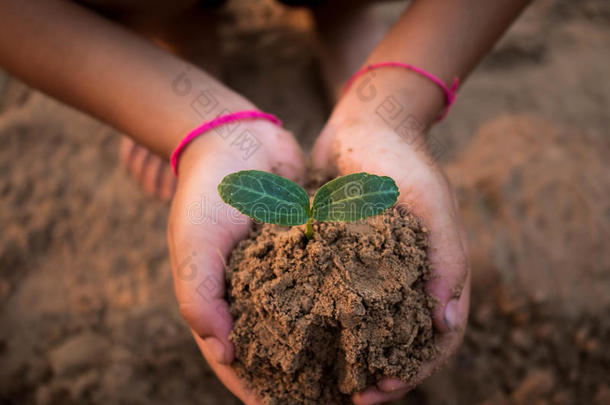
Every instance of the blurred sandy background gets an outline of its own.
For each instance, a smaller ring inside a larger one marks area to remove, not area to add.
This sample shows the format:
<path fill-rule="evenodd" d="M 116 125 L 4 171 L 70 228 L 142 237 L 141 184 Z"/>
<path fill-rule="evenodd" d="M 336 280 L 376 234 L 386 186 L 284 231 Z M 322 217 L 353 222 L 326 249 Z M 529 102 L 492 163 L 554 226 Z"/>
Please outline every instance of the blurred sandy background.
<path fill-rule="evenodd" d="M 408 404 L 610 404 L 610 175 L 610 3 L 606 0 L 537 0 L 466 83 L 449 118 L 432 132 L 446 150 L 441 160 L 456 188 L 469 236 L 474 278 L 471 324 L 462 349 L 447 367 L 404 400 Z M 217 381 L 205 364 L 179 315 L 174 299 L 164 233 L 169 206 L 145 196 L 117 165 L 118 136 L 114 130 L 45 96 L 0 71 L 0 404 L 230 404 L 238 402 Z M 311 20 L 306 11 L 285 8 L 268 1 L 232 1 L 223 32 L 223 75 L 229 84 L 252 98 L 263 109 L 277 114 L 309 147 L 330 111 L 325 100 L 311 30 Z M 381 6 L 380 14 L 391 21 L 399 5 Z"/>

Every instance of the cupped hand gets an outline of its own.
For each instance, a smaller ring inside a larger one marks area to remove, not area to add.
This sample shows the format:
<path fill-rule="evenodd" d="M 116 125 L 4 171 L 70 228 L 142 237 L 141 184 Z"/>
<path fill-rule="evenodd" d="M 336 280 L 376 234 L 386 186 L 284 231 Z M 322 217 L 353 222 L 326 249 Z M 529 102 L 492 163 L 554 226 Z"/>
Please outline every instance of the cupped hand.
<path fill-rule="evenodd" d="M 330 120 L 315 144 L 312 154 L 313 167 L 335 175 L 342 175 L 363 171 L 373 174 L 391 176 L 396 182 L 400 190 L 399 203 L 420 218 L 429 229 L 429 255 L 433 276 L 426 286 L 427 292 L 439 300 L 433 311 L 434 324 L 439 337 L 437 341 L 439 354 L 432 362 L 423 364 L 417 377 L 410 381 L 387 379 L 353 396 L 354 404 L 374 404 L 399 399 L 443 365 L 460 344 L 465 328 L 469 303 L 470 280 L 466 248 L 458 217 L 455 199 L 448 181 L 440 168 L 422 147 L 423 133 L 402 136 L 379 119 L 367 119 L 363 116 L 355 119 Z"/>
<path fill-rule="evenodd" d="M 304 173 L 304 162 L 301 150 L 291 134 L 270 123 L 262 121 L 243 121 L 225 138 L 214 130 L 199 137 L 190 144 L 180 158 L 178 182 L 170 213 L 167 236 L 176 293 L 181 313 L 187 322 L 202 353 L 221 381 L 239 398 L 247 404 L 261 403 L 237 376 L 229 365 L 234 359 L 234 348 L 228 337 L 232 327 L 232 320 L 225 297 L 225 262 L 236 243 L 246 236 L 251 222 L 231 207 L 223 203 L 218 194 L 217 187 L 224 176 L 236 171 L 252 169 L 273 172 L 298 182 L 302 182 Z M 243 136 L 251 138 L 247 143 Z"/>

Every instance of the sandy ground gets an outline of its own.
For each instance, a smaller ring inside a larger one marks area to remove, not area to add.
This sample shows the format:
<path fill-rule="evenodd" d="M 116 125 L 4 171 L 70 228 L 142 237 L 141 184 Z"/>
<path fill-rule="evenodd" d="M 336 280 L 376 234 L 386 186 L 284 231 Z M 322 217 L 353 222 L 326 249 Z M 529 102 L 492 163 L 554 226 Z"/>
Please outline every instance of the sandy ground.
<path fill-rule="evenodd" d="M 444 370 L 410 394 L 404 404 L 610 404 L 610 255 L 610 140 L 607 129 L 610 122 L 610 4 L 603 0 L 540 0 L 534 4 L 466 83 L 449 118 L 432 131 L 443 146 L 442 160 L 456 189 L 469 237 L 474 278 L 471 322 L 463 347 Z M 212 375 L 199 354 L 176 308 L 164 238 L 168 205 L 145 197 L 117 165 L 118 136 L 114 130 L 41 94 L 0 71 L 0 403 L 31 404 L 114 403 L 137 404 L 231 404 L 237 402 Z M 308 147 L 328 114 L 307 14 L 259 2 L 229 22 L 224 34 L 224 78 L 264 108 L 279 115 Z"/>

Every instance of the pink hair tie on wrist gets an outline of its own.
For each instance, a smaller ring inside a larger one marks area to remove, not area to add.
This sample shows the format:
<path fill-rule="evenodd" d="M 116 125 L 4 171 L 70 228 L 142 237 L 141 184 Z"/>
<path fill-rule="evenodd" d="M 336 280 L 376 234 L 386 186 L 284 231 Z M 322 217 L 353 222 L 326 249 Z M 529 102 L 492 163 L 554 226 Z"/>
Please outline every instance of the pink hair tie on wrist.
<path fill-rule="evenodd" d="M 276 117 L 270 114 L 255 110 L 244 110 L 219 116 L 214 119 L 204 123 L 198 127 L 194 129 L 184 138 L 181 141 L 171 154 L 170 162 L 173 169 L 174 174 L 178 176 L 178 164 L 180 156 L 183 151 L 188 145 L 192 141 L 197 137 L 209 131 L 222 125 L 236 121 L 245 120 L 253 120 L 260 119 L 269 121 L 278 126 L 282 126 L 282 122 Z"/>
<path fill-rule="evenodd" d="M 346 92 L 357 78 L 366 73 L 373 70 L 384 67 L 398 67 L 410 70 L 427 78 L 439 86 L 445 95 L 445 109 L 438 119 L 439 121 L 445 118 L 448 113 L 450 108 L 455 101 L 456 97 L 456 92 L 459 84 L 459 80 L 456 76 L 450 88 L 440 79 L 434 75 L 419 68 L 412 65 L 399 62 L 383 62 L 366 66 L 355 73 L 352 76 L 345 85 L 344 92 Z"/>

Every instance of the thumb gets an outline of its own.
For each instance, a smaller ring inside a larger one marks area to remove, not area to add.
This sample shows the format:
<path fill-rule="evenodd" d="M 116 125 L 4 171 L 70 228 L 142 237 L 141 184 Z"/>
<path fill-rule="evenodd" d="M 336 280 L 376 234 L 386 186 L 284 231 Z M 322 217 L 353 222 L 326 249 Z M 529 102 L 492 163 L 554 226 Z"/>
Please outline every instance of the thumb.
<path fill-rule="evenodd" d="M 310 156 L 310 161 L 312 169 L 326 173 L 324 174 L 332 175 L 336 174 L 338 170 L 334 161 L 333 150 L 334 136 L 338 130 L 337 126 L 331 122 L 327 122 L 325 126 L 316 140 L 312 148 Z"/>

